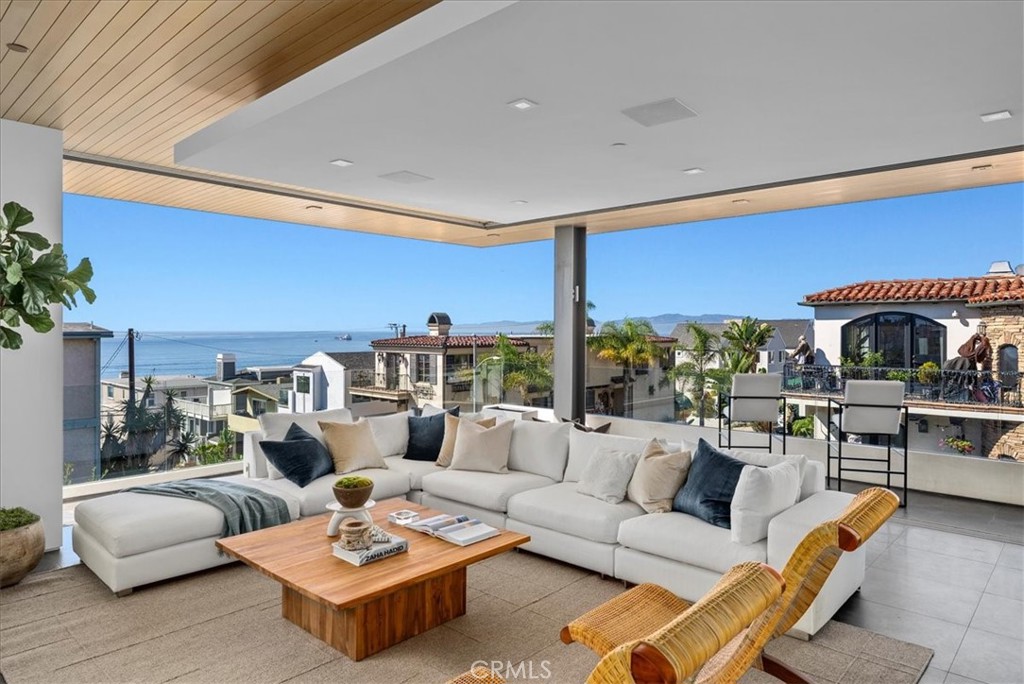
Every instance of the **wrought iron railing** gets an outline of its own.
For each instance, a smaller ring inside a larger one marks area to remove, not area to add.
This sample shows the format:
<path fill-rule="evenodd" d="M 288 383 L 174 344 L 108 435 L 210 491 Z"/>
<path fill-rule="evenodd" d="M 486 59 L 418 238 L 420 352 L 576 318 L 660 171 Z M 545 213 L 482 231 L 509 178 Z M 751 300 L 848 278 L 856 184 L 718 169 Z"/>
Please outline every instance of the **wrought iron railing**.
<path fill-rule="evenodd" d="M 368 371 L 360 371 L 351 375 L 351 383 L 353 388 L 369 388 L 386 390 L 391 391 L 414 391 L 414 383 L 411 383 L 407 374 L 387 373 L 376 373 Z"/>
<path fill-rule="evenodd" d="M 800 365 L 786 363 L 783 374 L 783 391 L 790 394 L 842 396 L 846 380 L 896 380 L 904 382 L 906 400 L 952 404 L 992 405 L 1022 407 L 1022 389 L 1020 373 L 1004 373 L 1000 376 L 990 371 L 966 370 L 946 370 L 927 368 L 910 368 L 843 366 L 814 364 Z"/>

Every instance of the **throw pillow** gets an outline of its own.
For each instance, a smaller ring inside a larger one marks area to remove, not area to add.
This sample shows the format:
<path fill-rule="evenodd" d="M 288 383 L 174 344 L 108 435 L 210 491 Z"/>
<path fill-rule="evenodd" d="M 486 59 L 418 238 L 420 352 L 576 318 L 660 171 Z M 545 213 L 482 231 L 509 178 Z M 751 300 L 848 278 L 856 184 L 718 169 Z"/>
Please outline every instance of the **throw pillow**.
<path fill-rule="evenodd" d="M 625 497 L 627 488 L 641 454 L 614 449 L 601 448 L 597 450 L 589 460 L 577 485 L 577 492 L 590 496 L 611 504 L 621 503 Z"/>
<path fill-rule="evenodd" d="M 597 450 L 602 448 L 619 450 L 639 454 L 643 452 L 650 440 L 646 438 L 631 437 L 619 435 L 609 435 L 592 432 L 585 432 L 573 429 L 569 433 L 569 449 L 567 463 L 564 471 L 563 482 L 578 482 L 591 457 Z"/>
<path fill-rule="evenodd" d="M 662 513 L 672 510 L 672 500 L 686 479 L 692 460 L 691 451 L 677 451 L 671 454 L 659 440 L 652 440 L 641 455 L 627 488 L 627 498 L 639 504 L 647 513 Z"/>
<path fill-rule="evenodd" d="M 556 423 L 525 421 L 516 421 L 514 425 L 508 465 L 511 470 L 527 472 L 547 477 L 557 482 L 562 480 L 568 458 L 570 425 L 566 423 Z"/>
<path fill-rule="evenodd" d="M 449 412 L 452 409 L 446 409 L 429 404 L 426 404 L 420 409 L 418 417 L 428 417 Z M 457 409 L 454 414 L 458 415 Z"/>
<path fill-rule="evenodd" d="M 730 528 L 731 518 L 731 502 L 741 473 L 746 464 L 719 451 L 713 447 L 705 439 L 700 439 L 685 483 L 674 498 L 671 509 L 692 515 L 719 527 Z"/>
<path fill-rule="evenodd" d="M 580 421 L 563 418 L 559 418 L 560 422 L 572 424 L 574 428 L 586 433 L 599 433 L 604 434 L 608 433 L 611 426 L 611 422 L 605 423 L 597 427 L 591 427 Z"/>
<path fill-rule="evenodd" d="M 477 424 L 486 428 L 494 427 L 497 421 L 497 417 L 481 418 L 474 419 L 460 417 L 446 413 L 444 423 L 444 435 L 436 463 L 439 467 L 450 467 L 453 455 L 457 437 L 457 432 L 460 422 L 466 420 Z"/>
<path fill-rule="evenodd" d="M 722 450 L 725 454 L 749 464 L 757 466 L 772 466 L 786 462 L 793 462 L 797 468 L 802 489 L 805 475 L 809 470 L 807 466 L 807 457 L 803 455 L 777 454 L 762 452 L 752 452 L 735 449 L 731 450 Z M 803 493 L 799 489 L 795 496 L 793 503 L 798 503 Z M 808 494 L 813 493 L 813 488 Z"/>
<path fill-rule="evenodd" d="M 262 440 L 259 444 L 270 463 L 286 478 L 300 487 L 304 487 L 314 480 L 333 471 L 334 467 L 332 459 L 326 447 L 309 433 L 293 422 L 283 441 Z"/>
<path fill-rule="evenodd" d="M 502 421 L 489 429 L 470 421 L 459 421 L 456 440 L 450 468 L 454 470 L 467 470 L 506 474 L 514 421 Z"/>
<path fill-rule="evenodd" d="M 443 443 L 445 427 L 445 416 L 450 414 L 458 417 L 459 407 L 428 416 L 415 417 L 408 416 L 409 441 L 404 457 L 406 459 L 424 461 L 436 461 Z"/>
<path fill-rule="evenodd" d="M 766 538 L 768 534 L 768 527 L 772 518 L 792 506 L 800 490 L 800 480 L 798 468 L 794 462 L 787 461 L 772 466 L 764 467 L 753 465 L 746 465 L 742 470 L 731 502 L 731 538 L 734 543 L 751 544 Z"/>
<path fill-rule="evenodd" d="M 304 414 L 276 413 L 265 413 L 258 417 L 263 439 L 271 441 L 283 441 L 292 424 L 296 424 L 307 432 L 320 443 L 325 445 L 322 433 L 317 424 L 318 421 L 352 423 L 352 418 L 350 410 L 346 408 L 320 411 Z M 267 477 L 272 480 L 284 478 L 283 474 L 267 460 Z"/>
<path fill-rule="evenodd" d="M 408 411 L 400 413 L 367 417 L 366 419 L 370 426 L 379 450 L 384 457 L 400 455 L 404 454 L 407 448 L 409 437 L 408 417 L 412 414 Z"/>
<path fill-rule="evenodd" d="M 388 468 L 376 444 L 370 424 L 364 419 L 360 419 L 355 423 L 336 423 L 320 422 L 319 426 L 322 431 L 333 462 L 335 473 L 342 474 L 366 468 Z"/>

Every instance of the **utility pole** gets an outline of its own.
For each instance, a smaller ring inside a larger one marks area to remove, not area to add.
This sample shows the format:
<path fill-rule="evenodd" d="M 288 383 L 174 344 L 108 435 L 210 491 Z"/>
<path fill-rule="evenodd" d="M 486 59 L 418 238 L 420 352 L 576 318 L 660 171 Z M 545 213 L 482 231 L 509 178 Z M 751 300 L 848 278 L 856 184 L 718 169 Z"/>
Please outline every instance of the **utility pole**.
<path fill-rule="evenodd" d="M 135 333 L 133 328 L 129 328 L 127 332 L 128 338 L 128 353 L 129 375 L 129 406 L 134 408 L 136 399 L 135 386 L 135 351 L 134 347 L 135 337 Z"/>

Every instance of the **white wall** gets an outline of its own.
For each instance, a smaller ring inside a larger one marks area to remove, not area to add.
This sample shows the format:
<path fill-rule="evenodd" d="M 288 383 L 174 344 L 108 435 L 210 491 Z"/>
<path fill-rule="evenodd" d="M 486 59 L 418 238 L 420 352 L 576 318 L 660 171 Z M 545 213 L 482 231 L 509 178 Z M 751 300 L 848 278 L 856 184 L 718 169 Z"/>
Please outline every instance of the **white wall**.
<path fill-rule="evenodd" d="M 19 329 L 26 342 L 18 351 L 0 350 L 0 507 L 24 506 L 40 515 L 46 529 L 46 549 L 60 548 L 61 540 L 62 508 L 63 408 L 63 363 L 62 310 L 58 305 L 50 308 L 56 325 L 49 333 L 39 334 L 24 326 Z M 35 220 L 28 229 L 43 235 L 53 242 L 62 241 L 62 131 L 0 119 L 0 203 L 16 201 L 33 212 Z"/>

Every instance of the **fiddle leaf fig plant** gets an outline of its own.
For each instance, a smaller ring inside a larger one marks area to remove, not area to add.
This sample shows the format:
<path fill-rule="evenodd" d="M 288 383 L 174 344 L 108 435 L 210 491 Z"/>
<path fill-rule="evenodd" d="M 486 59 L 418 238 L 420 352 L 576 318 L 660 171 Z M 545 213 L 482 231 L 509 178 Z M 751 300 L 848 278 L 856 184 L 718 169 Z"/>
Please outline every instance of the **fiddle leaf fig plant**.
<path fill-rule="evenodd" d="M 51 244 L 48 239 L 37 233 L 21 229 L 34 219 L 32 212 L 15 202 L 7 202 L 0 213 L 0 348 L 19 349 L 24 339 L 16 330 L 23 322 L 39 333 L 53 330 L 54 322 L 48 307 L 52 304 L 61 304 L 70 309 L 77 305 L 76 295 L 80 292 L 88 303 L 95 301 L 95 294 L 88 284 L 94 274 L 89 258 L 84 258 L 71 271 L 61 243 Z"/>

